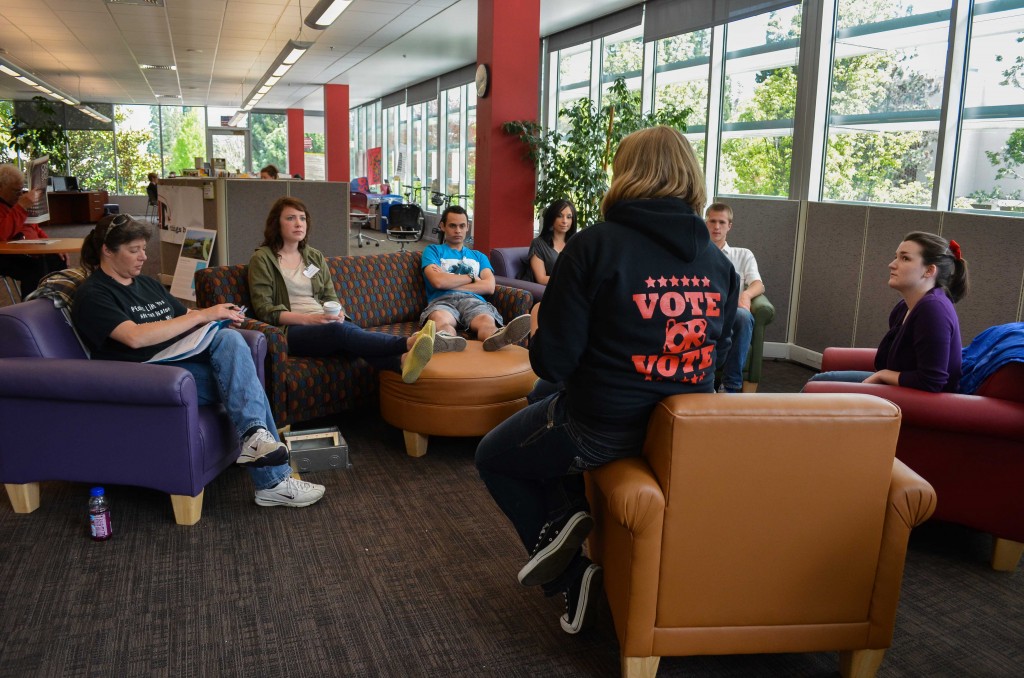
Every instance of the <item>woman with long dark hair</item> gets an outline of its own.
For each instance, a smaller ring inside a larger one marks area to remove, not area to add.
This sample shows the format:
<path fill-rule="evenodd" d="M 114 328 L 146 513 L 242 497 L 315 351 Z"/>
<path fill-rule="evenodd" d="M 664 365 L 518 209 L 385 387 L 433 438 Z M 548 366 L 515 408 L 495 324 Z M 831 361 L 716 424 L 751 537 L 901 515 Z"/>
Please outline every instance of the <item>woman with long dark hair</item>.
<path fill-rule="evenodd" d="M 881 341 L 875 356 L 875 371 L 842 371 L 821 373 L 812 377 L 811 381 L 838 381 L 889 384 L 933 392 L 957 392 L 961 373 L 962 345 L 958 319 L 954 306 L 968 293 L 969 281 L 967 266 L 958 243 L 928 232 L 913 232 L 906 235 L 889 267 L 888 285 L 903 297 L 890 312 L 889 330 Z"/>
<path fill-rule="evenodd" d="M 558 256 L 562 251 L 569 240 L 577 231 L 576 214 L 575 205 L 569 200 L 563 199 L 552 202 L 545 210 L 542 216 L 542 226 L 540 234 L 532 241 L 528 255 L 528 266 L 521 275 L 523 280 L 547 285 Z"/>

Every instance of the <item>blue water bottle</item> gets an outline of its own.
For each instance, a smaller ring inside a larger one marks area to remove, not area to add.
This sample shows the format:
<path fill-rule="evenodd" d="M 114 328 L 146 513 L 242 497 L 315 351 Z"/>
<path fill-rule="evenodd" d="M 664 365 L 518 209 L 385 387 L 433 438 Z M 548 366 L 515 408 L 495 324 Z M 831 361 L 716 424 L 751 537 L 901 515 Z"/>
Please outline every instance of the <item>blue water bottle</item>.
<path fill-rule="evenodd" d="M 91 489 L 88 507 L 91 538 L 95 541 L 104 541 L 108 539 L 112 536 L 112 529 L 110 517 L 110 510 L 105 497 L 104 488 L 100 487 L 95 487 Z"/>

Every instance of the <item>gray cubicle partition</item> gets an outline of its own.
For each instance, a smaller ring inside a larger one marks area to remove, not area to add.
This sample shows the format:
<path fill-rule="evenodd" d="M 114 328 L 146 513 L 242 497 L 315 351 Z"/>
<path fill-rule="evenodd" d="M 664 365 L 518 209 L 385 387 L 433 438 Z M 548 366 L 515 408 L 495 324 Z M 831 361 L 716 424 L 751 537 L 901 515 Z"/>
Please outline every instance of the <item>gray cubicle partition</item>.
<path fill-rule="evenodd" d="M 964 345 L 988 326 L 1021 321 L 1024 295 L 1024 219 L 975 213 L 953 213 L 914 209 L 826 203 L 808 203 L 801 260 L 799 264 L 800 288 L 796 326 L 790 342 L 819 353 L 829 346 L 875 347 L 886 332 L 889 313 L 900 297 L 888 287 L 888 266 L 905 234 L 917 230 L 929 231 L 959 241 L 969 266 L 972 291 L 957 307 Z"/>
<path fill-rule="evenodd" d="M 312 223 L 310 243 L 329 256 L 346 255 L 350 254 L 348 237 L 349 183 L 338 182 L 210 178 L 174 178 L 161 180 L 162 184 L 169 186 L 192 186 L 204 189 L 203 212 L 204 228 L 218 231 L 210 265 L 247 263 L 253 251 L 261 244 L 268 212 L 275 201 L 286 194 L 297 197 L 306 204 Z M 176 266 L 180 245 L 160 242 L 160 269 L 163 281 L 169 285 Z"/>

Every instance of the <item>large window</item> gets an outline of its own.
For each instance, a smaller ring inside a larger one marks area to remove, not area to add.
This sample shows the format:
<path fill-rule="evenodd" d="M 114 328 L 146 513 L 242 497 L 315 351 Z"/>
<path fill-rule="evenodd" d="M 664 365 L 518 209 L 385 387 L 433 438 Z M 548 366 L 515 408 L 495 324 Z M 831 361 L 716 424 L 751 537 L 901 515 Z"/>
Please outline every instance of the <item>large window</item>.
<path fill-rule="evenodd" d="M 710 71 L 710 51 L 711 29 L 705 29 L 657 41 L 655 49 L 656 64 L 654 71 L 654 107 L 656 111 L 668 105 L 674 105 L 678 108 L 691 108 L 692 112 L 687 121 L 687 137 L 693 145 L 699 159 L 703 158 L 707 128 L 708 90 Z"/>
<path fill-rule="evenodd" d="M 194 168 L 196 157 L 206 160 L 205 110 L 201 107 L 163 106 L 161 110 L 160 119 L 162 142 L 162 155 L 165 174 L 173 173 L 180 175 L 184 169 Z"/>
<path fill-rule="evenodd" d="M 955 194 L 957 207 L 1014 211 L 1024 211 L 1024 55 L 1024 0 L 977 2 L 973 11 L 970 49 Z"/>
<path fill-rule="evenodd" d="M 576 100 L 590 96 L 590 85 L 592 66 L 591 43 L 584 44 L 558 51 L 555 60 L 557 67 L 557 80 L 555 84 L 555 112 L 568 107 Z M 554 125 L 558 126 L 560 120 L 553 120 Z"/>
<path fill-rule="evenodd" d="M 949 24 L 949 0 L 870 2 L 859 0 L 838 0 L 834 66 L 832 73 L 831 106 L 823 196 L 827 199 L 920 205 L 931 204 Z"/>
<path fill-rule="evenodd" d="M 719 193 L 754 194 L 784 197 L 789 195 L 798 68 L 797 60 L 801 19 L 800 6 L 795 6 L 730 23 L 726 28 L 726 57 L 722 118 L 722 141 L 718 188 Z"/>
<path fill-rule="evenodd" d="M 292 173 L 288 167 L 287 138 L 287 116 L 283 114 L 271 114 L 254 112 L 249 115 L 249 124 L 251 135 L 253 171 L 268 165 L 273 165 L 283 172 Z"/>
<path fill-rule="evenodd" d="M 147 175 L 151 172 L 161 173 L 161 160 L 159 152 L 158 124 L 152 125 L 152 115 L 159 115 L 159 108 L 149 106 L 119 106 L 114 108 L 116 155 L 117 193 L 126 195 L 144 194 L 148 183 Z"/>
<path fill-rule="evenodd" d="M 617 78 L 624 78 L 628 91 L 639 91 L 642 83 L 643 51 L 642 27 L 638 26 L 634 28 L 606 37 L 602 41 L 601 88 L 602 99 Z"/>

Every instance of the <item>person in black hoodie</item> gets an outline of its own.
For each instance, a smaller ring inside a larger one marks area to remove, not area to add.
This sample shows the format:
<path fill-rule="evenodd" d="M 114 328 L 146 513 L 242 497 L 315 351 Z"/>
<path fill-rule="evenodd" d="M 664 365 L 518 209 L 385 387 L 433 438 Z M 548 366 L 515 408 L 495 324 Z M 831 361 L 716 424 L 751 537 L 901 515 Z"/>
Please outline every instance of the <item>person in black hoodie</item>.
<path fill-rule="evenodd" d="M 739 279 L 731 263 L 711 241 L 701 214 L 706 200 L 703 175 L 689 142 L 675 129 L 660 126 L 635 132 L 622 140 L 613 159 L 613 181 L 601 204 L 606 220 L 580 232 L 565 247 L 557 261 L 538 313 L 538 328 L 529 346 L 532 368 L 542 380 L 562 385 L 560 390 L 518 412 L 486 435 L 476 451 L 476 466 L 491 495 L 513 525 L 531 557 L 517 577 L 523 585 L 541 585 L 546 595 L 565 593 L 566 608 L 559 625 L 570 634 L 578 633 L 590 620 L 601 585 L 601 568 L 583 555 L 581 548 L 593 524 L 585 494 L 582 472 L 621 458 L 640 455 L 650 414 L 661 399 L 678 393 L 713 393 L 716 361 L 726 354 L 740 289 Z"/>

